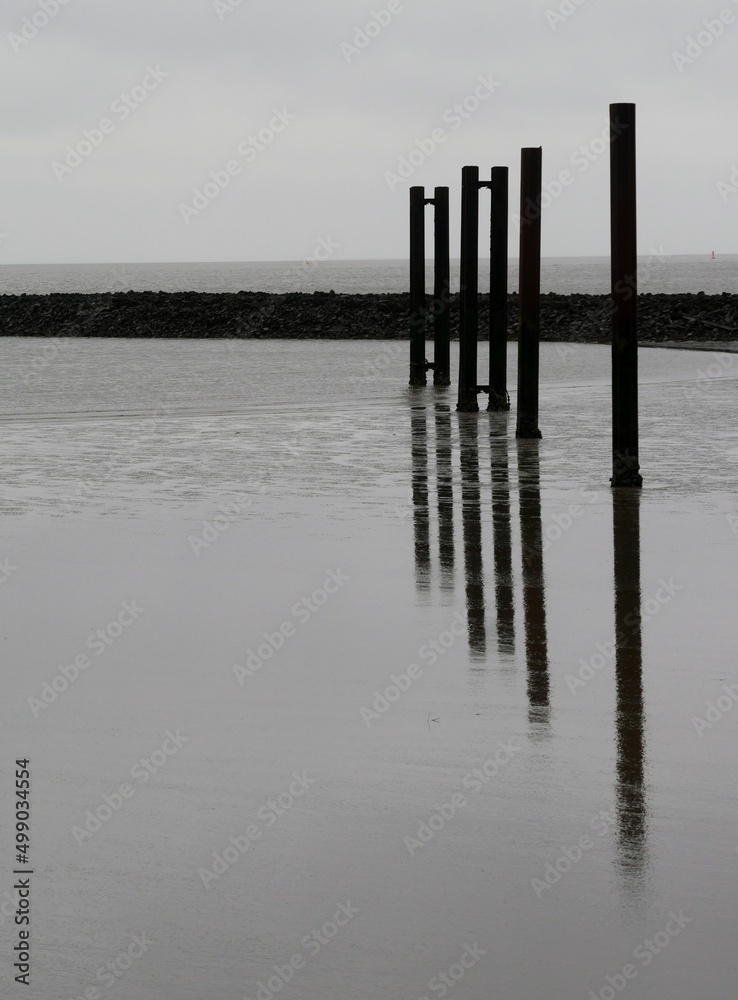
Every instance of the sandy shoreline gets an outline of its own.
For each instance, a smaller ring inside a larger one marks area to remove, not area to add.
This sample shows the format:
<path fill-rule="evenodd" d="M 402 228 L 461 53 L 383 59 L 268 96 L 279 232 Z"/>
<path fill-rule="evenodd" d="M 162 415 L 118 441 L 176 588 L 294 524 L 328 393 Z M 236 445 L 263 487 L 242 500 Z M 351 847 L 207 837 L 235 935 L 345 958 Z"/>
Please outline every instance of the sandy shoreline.
<path fill-rule="evenodd" d="M 102 294 L 0 295 L 0 336 L 33 337 L 219 338 L 350 339 L 408 339 L 409 299 L 406 294 L 336 294 L 329 292 L 278 294 L 255 292 L 223 293 L 198 293 L 131 292 Z M 645 294 L 639 296 L 640 339 L 649 342 L 714 342 L 720 345 L 738 338 L 738 294 Z M 541 338 L 545 341 L 567 341 L 581 343 L 607 343 L 610 339 L 610 298 L 606 295 L 563 295 L 548 293 L 541 296 Z M 518 296 L 509 295 L 509 338 L 516 339 Z M 480 339 L 485 339 L 489 313 L 489 295 L 480 295 Z M 458 337 L 458 296 L 452 296 L 452 337 Z"/>

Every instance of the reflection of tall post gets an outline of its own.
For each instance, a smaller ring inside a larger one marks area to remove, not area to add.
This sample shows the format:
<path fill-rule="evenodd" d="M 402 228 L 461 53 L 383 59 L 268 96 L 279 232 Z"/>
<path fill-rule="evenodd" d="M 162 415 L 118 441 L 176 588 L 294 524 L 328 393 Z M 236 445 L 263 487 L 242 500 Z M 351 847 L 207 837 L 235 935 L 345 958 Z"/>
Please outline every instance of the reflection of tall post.
<path fill-rule="evenodd" d="M 617 782 L 618 844 L 621 869 L 631 884 L 640 885 L 646 869 L 646 835 L 647 827 L 644 770 L 644 701 L 642 681 L 642 644 L 641 615 L 639 491 L 617 491 L 613 493 L 615 633 L 616 637 L 617 741 Z"/>
<path fill-rule="evenodd" d="M 512 549 L 507 427 L 507 418 L 496 418 L 502 421 L 501 432 L 498 436 L 490 438 L 491 460 L 491 495 L 492 499 L 496 613 L 497 617 L 498 649 L 501 654 L 513 655 L 515 647 L 514 594 L 512 572 Z"/>
<path fill-rule="evenodd" d="M 477 391 L 478 286 L 479 168 L 475 166 L 464 166 L 462 172 L 460 308 L 460 349 L 457 411 L 478 412 Z"/>
<path fill-rule="evenodd" d="M 434 386 L 450 386 L 450 256 L 449 233 L 449 187 L 436 187 L 433 200 L 435 208 L 434 231 L 434 301 L 433 305 L 434 347 Z"/>
<path fill-rule="evenodd" d="M 517 423 L 516 438 L 541 438 L 541 433 L 538 427 L 540 310 L 542 152 L 541 148 L 523 148 L 521 160 L 521 186 L 519 288 L 518 379 Z"/>
<path fill-rule="evenodd" d="M 413 186 L 410 190 L 410 382 L 411 386 L 426 386 L 425 333 L 425 194 L 423 187 Z"/>
<path fill-rule="evenodd" d="M 424 407 L 412 407 L 411 412 L 412 495 L 415 547 L 416 586 L 419 591 L 428 591 L 430 584 L 430 539 L 428 481 L 428 458 L 426 412 Z"/>
<path fill-rule="evenodd" d="M 441 573 L 441 587 L 445 590 L 454 590 L 454 545 L 453 480 L 451 431 L 451 414 L 448 406 L 437 406 L 435 413 L 436 441 L 436 468 L 438 503 L 439 550 Z"/>
<path fill-rule="evenodd" d="M 459 416 L 461 481 L 462 489 L 462 515 L 468 631 L 470 654 L 476 658 L 484 657 L 486 652 L 486 637 L 482 550 L 481 511 L 478 446 L 478 417 Z"/>
<path fill-rule="evenodd" d="M 493 167 L 491 177 L 490 288 L 489 371 L 489 396 L 488 411 L 506 411 L 511 409 L 507 389 L 507 324 L 508 240 L 508 167 Z"/>
<path fill-rule="evenodd" d="M 549 707 L 549 681 L 547 635 L 543 559 L 543 538 L 540 493 L 539 445 L 536 441 L 526 442 L 518 441 L 519 502 L 520 508 L 526 655 L 528 674 L 528 692 L 531 720 L 536 721 L 548 721 Z"/>

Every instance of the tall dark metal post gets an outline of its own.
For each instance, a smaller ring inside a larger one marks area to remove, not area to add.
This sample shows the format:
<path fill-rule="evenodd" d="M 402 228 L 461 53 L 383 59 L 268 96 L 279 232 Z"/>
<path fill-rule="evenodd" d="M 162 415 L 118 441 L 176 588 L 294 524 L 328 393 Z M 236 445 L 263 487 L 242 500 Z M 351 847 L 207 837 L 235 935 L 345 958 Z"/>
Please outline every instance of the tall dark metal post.
<path fill-rule="evenodd" d="M 426 386 L 425 340 L 425 193 L 423 187 L 413 186 L 410 190 L 410 376 L 409 385 L 414 386 Z"/>
<path fill-rule="evenodd" d="M 493 167 L 491 174 L 491 242 L 490 265 L 490 318 L 489 341 L 489 399 L 488 410 L 495 411 L 511 409 L 507 389 L 507 316 L 508 238 L 508 167 Z"/>
<path fill-rule="evenodd" d="M 435 218 L 434 223 L 434 301 L 433 305 L 434 349 L 434 386 L 450 386 L 450 255 L 449 232 L 449 187 L 436 187 L 434 193 Z"/>
<path fill-rule="evenodd" d="M 520 272 L 519 295 L 520 304 L 518 352 L 518 404 L 516 438 L 541 438 L 538 426 L 540 304 L 541 205 L 542 175 L 542 148 L 522 148 L 521 163 L 520 255 Z"/>
<path fill-rule="evenodd" d="M 611 151 L 611 264 L 613 313 L 612 356 L 613 472 L 611 486 L 641 487 L 642 483 L 639 467 L 638 438 L 638 339 L 637 316 L 637 221 L 636 198 L 636 106 L 632 104 L 611 104 L 610 109 Z"/>
<path fill-rule="evenodd" d="M 461 242 L 460 309 L 460 355 L 457 411 L 478 412 L 477 390 L 478 283 L 479 168 L 475 166 L 464 166 L 462 171 Z"/>

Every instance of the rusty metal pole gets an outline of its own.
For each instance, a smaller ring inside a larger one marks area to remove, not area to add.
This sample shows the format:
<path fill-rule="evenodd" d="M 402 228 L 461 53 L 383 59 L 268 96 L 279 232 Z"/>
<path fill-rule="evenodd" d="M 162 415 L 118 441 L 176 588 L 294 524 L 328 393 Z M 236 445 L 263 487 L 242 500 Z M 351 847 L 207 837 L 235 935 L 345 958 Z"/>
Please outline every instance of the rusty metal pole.
<path fill-rule="evenodd" d="M 449 187 L 435 187 L 434 194 L 435 215 L 434 220 L 434 301 L 433 305 L 434 351 L 434 386 L 450 386 L 450 254 L 449 231 Z"/>
<path fill-rule="evenodd" d="M 426 386 L 425 339 L 425 194 L 423 187 L 413 185 L 410 189 L 410 376 L 409 385 L 414 386 Z"/>
<path fill-rule="evenodd" d="M 460 309 L 460 355 L 457 411 L 478 412 L 477 391 L 478 284 L 479 167 L 466 165 L 462 170 L 461 240 Z"/>
<path fill-rule="evenodd" d="M 511 409 L 507 389 L 507 289 L 508 267 L 508 167 L 493 167 L 491 174 L 490 324 L 489 333 L 489 396 L 488 411 L 505 411 Z"/>
<path fill-rule="evenodd" d="M 518 401 L 516 438 L 541 438 L 541 433 L 538 427 L 540 306 L 541 201 L 542 179 L 542 148 L 522 148 L 521 162 L 520 255 L 518 361 Z"/>
<path fill-rule="evenodd" d="M 632 104 L 611 104 L 610 110 L 611 148 L 611 267 L 613 312 L 612 359 L 613 475 L 610 482 L 613 487 L 641 487 L 642 483 L 639 467 L 638 436 L 638 338 L 637 315 L 637 220 L 636 197 L 636 106 Z"/>

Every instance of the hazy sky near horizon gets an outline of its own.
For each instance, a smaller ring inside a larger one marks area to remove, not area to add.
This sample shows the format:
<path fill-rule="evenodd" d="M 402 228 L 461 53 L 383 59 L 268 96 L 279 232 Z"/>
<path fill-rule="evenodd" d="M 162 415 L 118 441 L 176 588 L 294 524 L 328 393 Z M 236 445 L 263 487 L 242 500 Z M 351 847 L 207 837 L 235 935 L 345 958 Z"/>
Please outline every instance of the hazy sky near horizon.
<path fill-rule="evenodd" d="M 308 3 L 244 0 L 5 0 L 0 9 L 0 263 L 273 260 L 390 258 L 406 257 L 408 186 L 451 186 L 453 255 L 457 256 L 460 173 L 463 164 L 510 166 L 511 212 L 517 212 L 520 147 L 543 146 L 543 176 L 549 187 L 542 218 L 544 256 L 609 254 L 609 182 L 608 107 L 611 102 L 636 102 L 638 111 L 639 253 L 738 253 L 738 140 L 735 75 L 738 46 L 738 0 L 312 0 Z M 511 254 L 517 255 L 518 229 L 511 219 Z"/>

